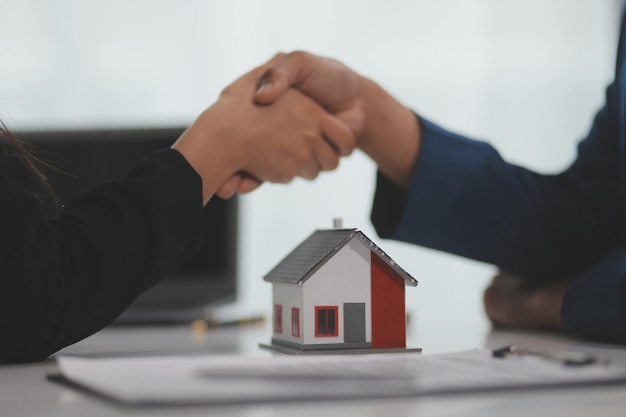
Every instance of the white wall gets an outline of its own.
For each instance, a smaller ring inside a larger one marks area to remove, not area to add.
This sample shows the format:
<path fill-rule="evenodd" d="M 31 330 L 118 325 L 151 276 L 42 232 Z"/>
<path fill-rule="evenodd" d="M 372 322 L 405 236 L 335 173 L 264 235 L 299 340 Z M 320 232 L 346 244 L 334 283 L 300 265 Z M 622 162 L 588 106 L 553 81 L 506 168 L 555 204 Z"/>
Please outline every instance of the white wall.
<path fill-rule="evenodd" d="M 558 171 L 573 158 L 575 142 L 582 137 L 602 99 L 603 89 L 611 77 L 620 5 L 618 0 L 322 0 L 312 1 L 274 0 L 5 0 L 0 3 L 0 114 L 13 126 L 36 128 L 60 127 L 151 126 L 187 124 L 216 98 L 221 88 L 242 73 L 281 50 L 303 49 L 338 58 L 382 84 L 405 104 L 449 128 L 490 141 L 509 159 L 543 171 Z M 368 219 L 375 167 L 359 153 L 344 161 L 337 172 L 323 175 L 315 182 L 296 181 L 289 185 L 265 185 L 261 190 L 242 199 L 241 256 L 242 306 L 271 312 L 271 288 L 260 278 L 315 228 L 330 227 L 332 217 L 344 217 L 344 224 L 361 228 L 420 282 L 420 287 L 408 289 L 407 307 L 415 319 L 411 328 L 425 342 L 429 331 L 466 322 L 480 333 L 487 329 L 480 303 L 481 291 L 492 271 L 490 267 L 431 251 L 377 239 Z"/>

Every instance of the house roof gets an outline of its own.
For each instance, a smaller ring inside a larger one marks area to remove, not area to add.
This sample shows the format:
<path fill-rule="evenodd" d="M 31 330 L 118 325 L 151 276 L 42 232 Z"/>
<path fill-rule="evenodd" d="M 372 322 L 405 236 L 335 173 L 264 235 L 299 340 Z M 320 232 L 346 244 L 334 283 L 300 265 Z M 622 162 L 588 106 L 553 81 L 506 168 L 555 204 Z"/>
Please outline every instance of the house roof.
<path fill-rule="evenodd" d="M 417 286 L 417 281 L 405 271 L 383 251 L 358 229 L 331 229 L 329 230 L 317 230 L 297 247 L 264 277 L 264 281 L 301 285 L 338 252 L 343 247 L 354 238 L 358 239 L 370 248 L 371 252 L 380 258 L 405 280 L 405 285 L 412 286 Z"/>

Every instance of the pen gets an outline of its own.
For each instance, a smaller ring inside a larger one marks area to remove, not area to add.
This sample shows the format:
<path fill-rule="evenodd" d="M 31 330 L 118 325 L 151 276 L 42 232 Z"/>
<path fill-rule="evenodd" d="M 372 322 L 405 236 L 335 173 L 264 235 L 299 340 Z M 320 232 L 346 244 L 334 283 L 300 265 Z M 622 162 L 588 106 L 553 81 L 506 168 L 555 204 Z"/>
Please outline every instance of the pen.
<path fill-rule="evenodd" d="M 203 332 L 209 329 L 224 327 L 249 325 L 263 323 L 265 319 L 264 316 L 252 316 L 243 318 L 228 320 L 204 319 L 199 319 L 195 320 L 191 323 L 191 327 L 192 331 L 197 332 Z"/>
<path fill-rule="evenodd" d="M 531 355 L 558 362 L 566 366 L 581 366 L 598 364 L 599 365 L 604 365 L 608 364 L 608 359 L 595 356 L 580 352 L 573 351 L 551 350 L 533 350 L 512 345 L 492 350 L 492 357 L 497 358 L 505 358 L 511 355 L 516 355 L 520 356 Z"/>

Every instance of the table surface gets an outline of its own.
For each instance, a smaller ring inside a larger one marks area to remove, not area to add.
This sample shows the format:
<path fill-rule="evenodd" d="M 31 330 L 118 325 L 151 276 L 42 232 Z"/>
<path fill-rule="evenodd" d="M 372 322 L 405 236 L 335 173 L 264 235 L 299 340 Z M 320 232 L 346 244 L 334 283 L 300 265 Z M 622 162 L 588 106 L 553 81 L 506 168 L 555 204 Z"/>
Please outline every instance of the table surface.
<path fill-rule="evenodd" d="M 500 416 L 536 415 L 547 416 L 614 416 L 626 414 L 626 386 L 556 389 L 456 395 L 410 399 L 398 399 L 271 404 L 218 407 L 197 407 L 129 408 L 47 381 L 46 375 L 59 371 L 53 358 L 41 363 L 27 364 L 0 364 L 0 417 L 68 416 L 84 417 L 133 416 L 241 416 L 260 417 L 264 416 L 315 417 L 332 415 L 368 417 L 449 416 Z M 269 354 L 258 347 L 258 342 L 268 342 L 270 330 L 267 324 L 214 329 L 203 332 L 193 331 L 189 325 L 141 327 L 111 327 L 62 351 L 70 354 L 93 355 L 188 353 L 235 353 L 249 355 Z M 408 334 L 408 344 L 422 347 L 425 354 L 482 347 L 493 348 L 511 344 L 551 349 L 576 349 L 608 357 L 613 361 L 626 365 L 626 349 L 621 346 L 596 344 L 552 334 L 498 331 L 487 328 L 466 326 L 461 320 L 458 324 L 434 325 Z"/>

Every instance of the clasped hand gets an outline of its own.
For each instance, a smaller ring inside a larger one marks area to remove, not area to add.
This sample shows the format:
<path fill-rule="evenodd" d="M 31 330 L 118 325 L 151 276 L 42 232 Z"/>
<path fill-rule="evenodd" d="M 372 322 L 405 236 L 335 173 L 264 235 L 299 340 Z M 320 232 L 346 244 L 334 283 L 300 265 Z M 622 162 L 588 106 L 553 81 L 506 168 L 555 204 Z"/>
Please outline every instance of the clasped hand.
<path fill-rule="evenodd" d="M 237 80 L 225 89 L 216 103 L 205 111 L 173 147 L 181 152 L 202 177 L 205 202 L 215 193 L 224 198 L 229 197 L 236 192 L 243 193 L 251 191 L 264 181 L 287 182 L 298 176 L 313 180 L 321 171 L 336 169 L 341 156 L 347 156 L 357 147 L 371 157 L 380 171 L 399 187 L 408 188 L 421 143 L 420 127 L 414 114 L 378 85 L 335 60 L 299 51 L 288 54 L 280 54 Z"/>
<path fill-rule="evenodd" d="M 297 176 L 314 180 L 320 171 L 336 169 L 341 156 L 349 155 L 356 146 L 355 134 L 349 125 L 337 115 L 331 113 L 309 97 L 283 83 L 265 103 L 254 100 L 262 78 L 276 73 L 268 70 L 285 58 L 283 54 L 279 54 L 267 63 L 249 72 L 224 89 L 216 103 L 204 111 L 173 146 L 183 154 L 202 178 L 205 203 L 215 193 L 227 198 L 236 192 L 249 192 L 265 181 L 287 183 Z"/>
<path fill-rule="evenodd" d="M 340 62 L 332 59 L 313 55 L 302 50 L 286 54 L 280 54 L 265 66 L 254 99 L 257 105 L 276 106 L 297 92 L 313 100 L 317 111 L 324 111 L 336 123 L 350 130 L 350 140 L 339 134 L 325 138 L 332 146 L 338 156 L 348 155 L 356 146 L 373 159 L 381 173 L 400 188 L 408 189 L 421 144 L 421 130 L 414 113 L 374 82 L 358 74 Z M 244 173 L 237 173 L 222 185 L 217 194 L 226 198 L 235 192 L 246 193 L 257 187 L 260 182 Z M 318 169 L 328 169 L 336 164 L 321 164 L 318 156 Z M 291 109 L 299 112 L 305 107 Z M 313 176 L 300 175 L 309 178 Z"/>

